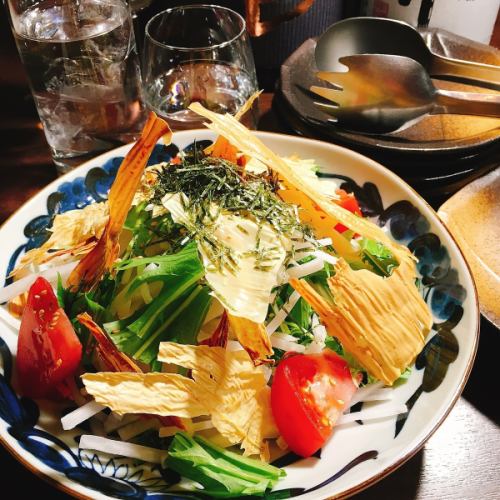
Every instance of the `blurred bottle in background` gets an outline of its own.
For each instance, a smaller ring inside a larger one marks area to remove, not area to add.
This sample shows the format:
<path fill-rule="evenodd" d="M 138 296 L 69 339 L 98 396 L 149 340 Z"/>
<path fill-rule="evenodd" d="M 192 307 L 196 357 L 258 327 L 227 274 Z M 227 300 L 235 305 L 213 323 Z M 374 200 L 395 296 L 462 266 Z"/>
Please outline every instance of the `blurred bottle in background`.
<path fill-rule="evenodd" d="M 321 34 L 329 26 L 342 18 L 344 0 L 215 0 L 211 2 L 206 2 L 229 8 L 238 12 L 245 18 L 252 45 L 260 88 L 268 90 L 273 90 L 282 63 L 304 40 Z M 176 0 L 129 0 L 133 14 L 138 46 L 143 43 L 146 22 L 160 11 L 176 6 L 194 4 L 203 2 Z"/>
<path fill-rule="evenodd" d="M 441 28 L 459 35 L 489 45 L 500 6 L 500 0 L 362 0 L 360 12 L 364 15 L 379 17 L 387 17 L 402 20 L 416 27 Z"/>

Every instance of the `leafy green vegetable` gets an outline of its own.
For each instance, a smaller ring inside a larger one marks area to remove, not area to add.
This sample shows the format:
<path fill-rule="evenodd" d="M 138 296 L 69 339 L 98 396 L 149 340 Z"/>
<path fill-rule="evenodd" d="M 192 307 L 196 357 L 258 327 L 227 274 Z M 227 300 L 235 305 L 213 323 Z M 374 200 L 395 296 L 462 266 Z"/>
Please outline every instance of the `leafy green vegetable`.
<path fill-rule="evenodd" d="M 115 266 L 119 270 L 125 270 L 144 266 L 150 264 L 157 264 L 152 269 L 144 270 L 136 277 L 131 282 L 126 294 L 130 294 L 142 284 L 160 280 L 164 285 L 164 289 L 173 285 L 182 277 L 187 276 L 191 277 L 198 276 L 196 280 L 200 279 L 204 271 L 203 266 L 199 258 L 196 244 L 191 242 L 176 253 L 149 257 L 144 257 L 134 258 L 120 262 Z"/>
<path fill-rule="evenodd" d="M 261 461 L 243 457 L 235 453 L 216 446 L 197 436 L 190 436 L 183 432 L 179 432 L 175 436 L 169 448 L 169 453 L 164 466 L 174 470 L 182 476 L 197 482 L 203 486 L 204 490 L 192 489 L 214 498 L 227 498 L 245 495 L 263 496 L 267 490 L 272 488 L 280 478 L 286 475 L 285 471 Z"/>
<path fill-rule="evenodd" d="M 127 216 L 124 228 L 131 233 L 131 239 L 125 252 L 125 257 L 142 256 L 157 253 L 159 243 L 163 245 L 163 251 L 170 253 L 178 251 L 181 242 L 187 234 L 184 228 L 180 225 L 175 223 L 169 213 L 164 213 L 153 218 L 153 212 L 145 209 L 148 203 L 145 201 L 137 205 L 132 206 Z"/>
<path fill-rule="evenodd" d="M 312 307 L 308 304 L 306 300 L 301 297 L 290 312 L 288 318 L 300 328 L 303 330 L 308 331 L 311 326 L 311 319 L 313 312 Z"/>
<path fill-rule="evenodd" d="M 198 333 L 204 321 L 212 300 L 209 287 L 195 284 L 185 295 L 170 303 L 162 312 L 156 328 L 143 337 L 138 336 L 130 327 L 134 322 L 127 325 L 126 321 L 115 321 L 104 325 L 107 332 L 111 334 L 111 338 L 120 350 L 133 357 L 145 363 L 150 364 L 155 362 L 159 347 L 159 343 L 167 340 L 187 344 L 195 344 Z"/>
<path fill-rule="evenodd" d="M 116 266 L 119 271 L 140 267 L 149 264 L 156 264 L 150 269 L 144 270 L 127 285 L 126 289 L 115 297 L 112 307 L 117 308 L 117 301 L 126 299 L 141 285 L 153 282 L 163 282 L 162 290 L 154 300 L 143 309 L 143 313 L 133 322 L 126 326 L 139 337 L 144 338 L 149 337 L 158 326 L 170 305 L 191 291 L 193 287 L 204 275 L 204 268 L 199 258 L 196 243 L 192 242 L 177 253 L 144 258 L 136 258 L 121 262 Z"/>
<path fill-rule="evenodd" d="M 341 344 L 336 337 L 328 336 L 325 339 L 325 346 L 328 348 L 341 356 L 344 356 L 344 352 L 343 348 Z"/>
<path fill-rule="evenodd" d="M 390 250 L 381 243 L 376 241 L 365 238 L 360 239 L 361 258 L 364 263 L 368 264 L 373 271 L 378 274 L 385 277 L 390 276 L 393 270 L 398 266 L 398 262 Z"/>
<path fill-rule="evenodd" d="M 196 338 L 208 311 L 212 299 L 209 288 L 205 286 L 197 285 L 194 289 L 187 297 L 164 321 L 159 328 L 156 329 L 133 355 L 135 357 L 146 363 L 150 363 L 155 360 L 158 352 L 160 342 L 167 340 L 185 344 L 196 344 Z"/>
<path fill-rule="evenodd" d="M 325 262 L 323 269 L 316 272 L 305 277 L 305 279 L 315 290 L 319 294 L 329 303 L 332 304 L 334 303 L 334 298 L 328 284 L 328 279 L 335 274 L 335 268 L 330 264 Z"/>

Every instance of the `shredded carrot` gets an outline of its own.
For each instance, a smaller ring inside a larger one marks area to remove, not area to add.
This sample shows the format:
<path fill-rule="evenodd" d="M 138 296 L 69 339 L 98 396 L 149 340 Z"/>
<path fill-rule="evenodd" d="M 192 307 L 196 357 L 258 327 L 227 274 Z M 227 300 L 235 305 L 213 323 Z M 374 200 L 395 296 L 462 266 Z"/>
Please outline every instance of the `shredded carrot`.
<path fill-rule="evenodd" d="M 87 290 L 92 288 L 115 261 L 119 253 L 119 236 L 136 192 L 139 186 L 143 172 L 152 151 L 158 140 L 163 136 L 166 144 L 170 143 L 172 134 L 168 124 L 151 111 L 140 138 L 126 156 L 119 169 L 118 173 L 109 193 L 109 219 L 103 232 L 97 244 L 79 263 L 68 278 L 68 285 L 79 290 Z"/>
<path fill-rule="evenodd" d="M 237 159 L 238 149 L 230 144 L 228 140 L 222 136 L 219 136 L 213 145 L 211 150 L 210 155 L 215 158 L 220 158 L 229 161 L 233 163 L 237 163 Z"/>

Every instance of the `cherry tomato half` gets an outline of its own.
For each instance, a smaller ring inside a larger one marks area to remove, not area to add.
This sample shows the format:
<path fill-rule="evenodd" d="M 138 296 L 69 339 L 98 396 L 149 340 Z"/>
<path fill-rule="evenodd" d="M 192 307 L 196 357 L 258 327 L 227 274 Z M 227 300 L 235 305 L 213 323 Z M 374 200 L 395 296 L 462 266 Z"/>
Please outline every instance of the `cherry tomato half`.
<path fill-rule="evenodd" d="M 280 433 L 292 451 L 304 457 L 310 456 L 320 448 L 332 432 L 335 422 L 345 409 L 357 389 L 345 360 L 329 349 L 325 349 L 321 354 L 296 354 L 284 358 L 276 369 L 271 389 L 271 404 L 274 418 Z"/>
<path fill-rule="evenodd" d="M 59 305 L 57 299 L 49 282 L 40 276 L 30 288 L 26 305 L 23 312 L 18 340 L 17 359 L 16 364 L 20 388 L 23 395 L 33 398 L 40 398 L 59 399 L 63 396 L 68 396 L 67 391 L 66 381 L 73 376 L 80 363 L 82 352 L 82 346 L 65 312 Z"/>

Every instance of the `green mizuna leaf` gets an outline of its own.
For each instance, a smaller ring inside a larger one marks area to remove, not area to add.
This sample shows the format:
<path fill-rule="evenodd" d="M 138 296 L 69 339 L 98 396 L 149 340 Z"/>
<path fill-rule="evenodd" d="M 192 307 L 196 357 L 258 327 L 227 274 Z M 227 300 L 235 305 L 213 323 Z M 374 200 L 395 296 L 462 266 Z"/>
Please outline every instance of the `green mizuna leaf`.
<path fill-rule="evenodd" d="M 374 272 L 382 276 L 386 277 L 390 276 L 393 270 L 398 266 L 398 262 L 390 250 L 381 243 L 365 238 L 360 240 L 361 255 L 361 259 L 364 263 L 369 265 Z"/>
<path fill-rule="evenodd" d="M 228 498 L 249 495 L 262 496 L 275 485 L 278 479 L 286 475 L 283 470 L 261 461 L 243 457 L 235 453 L 216 446 L 198 436 L 190 436 L 183 432 L 179 432 L 175 436 L 169 448 L 169 453 L 164 466 L 174 470 L 183 476 L 204 486 L 203 490 L 193 489 L 213 498 Z"/>

